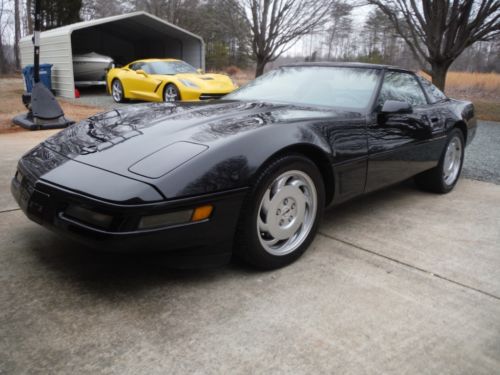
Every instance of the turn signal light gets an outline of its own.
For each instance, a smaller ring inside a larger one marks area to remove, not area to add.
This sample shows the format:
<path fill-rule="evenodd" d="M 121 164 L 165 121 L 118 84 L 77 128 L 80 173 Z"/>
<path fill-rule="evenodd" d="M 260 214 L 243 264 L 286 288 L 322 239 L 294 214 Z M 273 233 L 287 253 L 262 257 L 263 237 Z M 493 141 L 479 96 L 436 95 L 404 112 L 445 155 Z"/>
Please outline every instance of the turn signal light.
<path fill-rule="evenodd" d="M 211 205 L 205 205 L 203 206 L 197 207 L 194 211 L 192 216 L 191 221 L 195 222 L 207 219 L 211 216 L 213 210 L 213 206 Z"/>

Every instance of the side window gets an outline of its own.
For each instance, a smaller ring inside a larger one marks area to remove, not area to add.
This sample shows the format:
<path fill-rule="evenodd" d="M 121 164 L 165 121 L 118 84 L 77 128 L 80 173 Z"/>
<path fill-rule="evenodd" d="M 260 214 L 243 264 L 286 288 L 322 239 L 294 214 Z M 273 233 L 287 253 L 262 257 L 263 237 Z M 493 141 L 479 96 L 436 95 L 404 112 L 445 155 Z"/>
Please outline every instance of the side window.
<path fill-rule="evenodd" d="M 431 102 L 432 103 L 436 103 L 443 100 L 447 100 L 448 99 L 445 94 L 430 82 L 424 78 L 423 77 L 419 77 L 420 80 Z"/>
<path fill-rule="evenodd" d="M 134 70 L 134 71 L 142 69 L 142 65 L 144 64 L 140 63 L 135 63 L 131 65 L 130 64 L 130 69 Z"/>
<path fill-rule="evenodd" d="M 414 106 L 424 105 L 427 104 L 426 98 L 415 76 L 411 74 L 399 72 L 388 71 L 385 74 L 381 90 L 378 101 L 378 105 L 382 105 L 385 101 L 390 100 L 405 101 Z"/>

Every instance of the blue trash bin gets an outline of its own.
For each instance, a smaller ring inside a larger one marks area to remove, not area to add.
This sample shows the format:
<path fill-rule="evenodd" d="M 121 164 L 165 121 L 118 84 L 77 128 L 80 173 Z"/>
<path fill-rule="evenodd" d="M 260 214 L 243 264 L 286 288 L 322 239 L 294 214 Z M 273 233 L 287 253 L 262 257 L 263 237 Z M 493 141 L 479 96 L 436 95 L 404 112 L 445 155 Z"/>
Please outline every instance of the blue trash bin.
<path fill-rule="evenodd" d="M 52 90 L 51 78 L 51 74 L 52 64 L 40 64 L 39 75 L 40 81 L 50 90 Z M 22 70 L 26 86 L 27 92 L 31 93 L 32 92 L 34 76 L 34 65 L 26 65 Z"/>

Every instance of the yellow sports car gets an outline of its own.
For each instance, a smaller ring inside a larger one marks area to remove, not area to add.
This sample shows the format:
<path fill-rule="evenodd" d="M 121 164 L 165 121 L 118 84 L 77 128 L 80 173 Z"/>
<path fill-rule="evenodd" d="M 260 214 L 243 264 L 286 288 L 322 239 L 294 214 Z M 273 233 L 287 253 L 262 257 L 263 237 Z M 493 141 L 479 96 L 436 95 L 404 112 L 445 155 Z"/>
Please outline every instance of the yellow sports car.
<path fill-rule="evenodd" d="M 111 69 L 107 75 L 107 86 L 115 102 L 122 102 L 128 99 L 133 99 L 149 101 L 175 101 L 182 100 L 191 101 L 195 100 L 218 99 L 234 90 L 236 86 L 228 76 L 221 74 L 204 74 L 184 61 L 173 59 L 146 59 L 135 61 L 123 67 Z"/>

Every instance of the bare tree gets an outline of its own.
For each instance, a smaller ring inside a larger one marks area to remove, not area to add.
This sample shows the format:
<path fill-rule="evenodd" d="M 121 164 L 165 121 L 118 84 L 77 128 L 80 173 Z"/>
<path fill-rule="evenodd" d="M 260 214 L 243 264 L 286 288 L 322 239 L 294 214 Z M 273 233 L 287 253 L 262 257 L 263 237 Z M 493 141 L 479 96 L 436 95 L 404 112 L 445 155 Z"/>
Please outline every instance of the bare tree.
<path fill-rule="evenodd" d="M 123 13 L 123 9 L 124 5 L 122 1 L 116 0 L 82 0 L 81 16 L 83 20 L 88 20 L 100 18 L 117 15 Z"/>
<path fill-rule="evenodd" d="M 14 41 L 14 58 L 16 70 L 20 68 L 19 41 L 21 37 L 21 28 L 20 11 L 20 7 L 19 0 L 14 0 L 14 24 L 15 28 Z"/>
<path fill-rule="evenodd" d="M 434 84 L 441 89 L 445 87 L 447 71 L 451 65 L 466 48 L 479 41 L 486 41 L 491 40 L 500 35 L 500 0 L 367 0 L 368 3 L 375 5 L 389 17 L 399 35 L 403 38 L 418 61 L 431 76 Z M 430 70 L 424 67 L 430 66 Z"/>
<path fill-rule="evenodd" d="M 352 31 L 352 21 L 351 14 L 353 9 L 352 5 L 342 0 L 333 4 L 330 13 L 330 18 L 326 32 L 327 34 L 325 43 L 327 47 L 327 58 L 329 61 L 332 57 L 334 48 L 339 45 L 339 40 L 346 37 L 346 32 L 349 33 Z"/>
<path fill-rule="evenodd" d="M 33 5 L 32 0 L 26 0 L 26 7 L 27 27 L 27 31 L 28 35 L 29 35 L 33 34 L 33 8 L 32 10 Z"/>
<path fill-rule="evenodd" d="M 10 12 L 7 6 L 7 2 L 4 0 L 0 0 L 0 73 L 3 74 L 7 73 L 9 70 L 9 65 L 8 60 L 6 56 L 5 46 L 4 39 L 6 36 L 10 23 Z"/>
<path fill-rule="evenodd" d="M 334 0 L 239 0 L 239 12 L 248 22 L 251 28 L 251 43 L 256 62 L 256 77 L 262 75 L 266 64 L 275 60 L 287 50 L 301 37 L 310 33 L 326 22 Z"/>
<path fill-rule="evenodd" d="M 139 10 L 143 10 L 156 16 L 166 19 L 170 22 L 175 24 L 179 24 L 182 17 L 183 19 L 183 14 L 187 12 L 198 5 L 199 0 L 134 0 L 134 5 L 135 9 Z"/>

